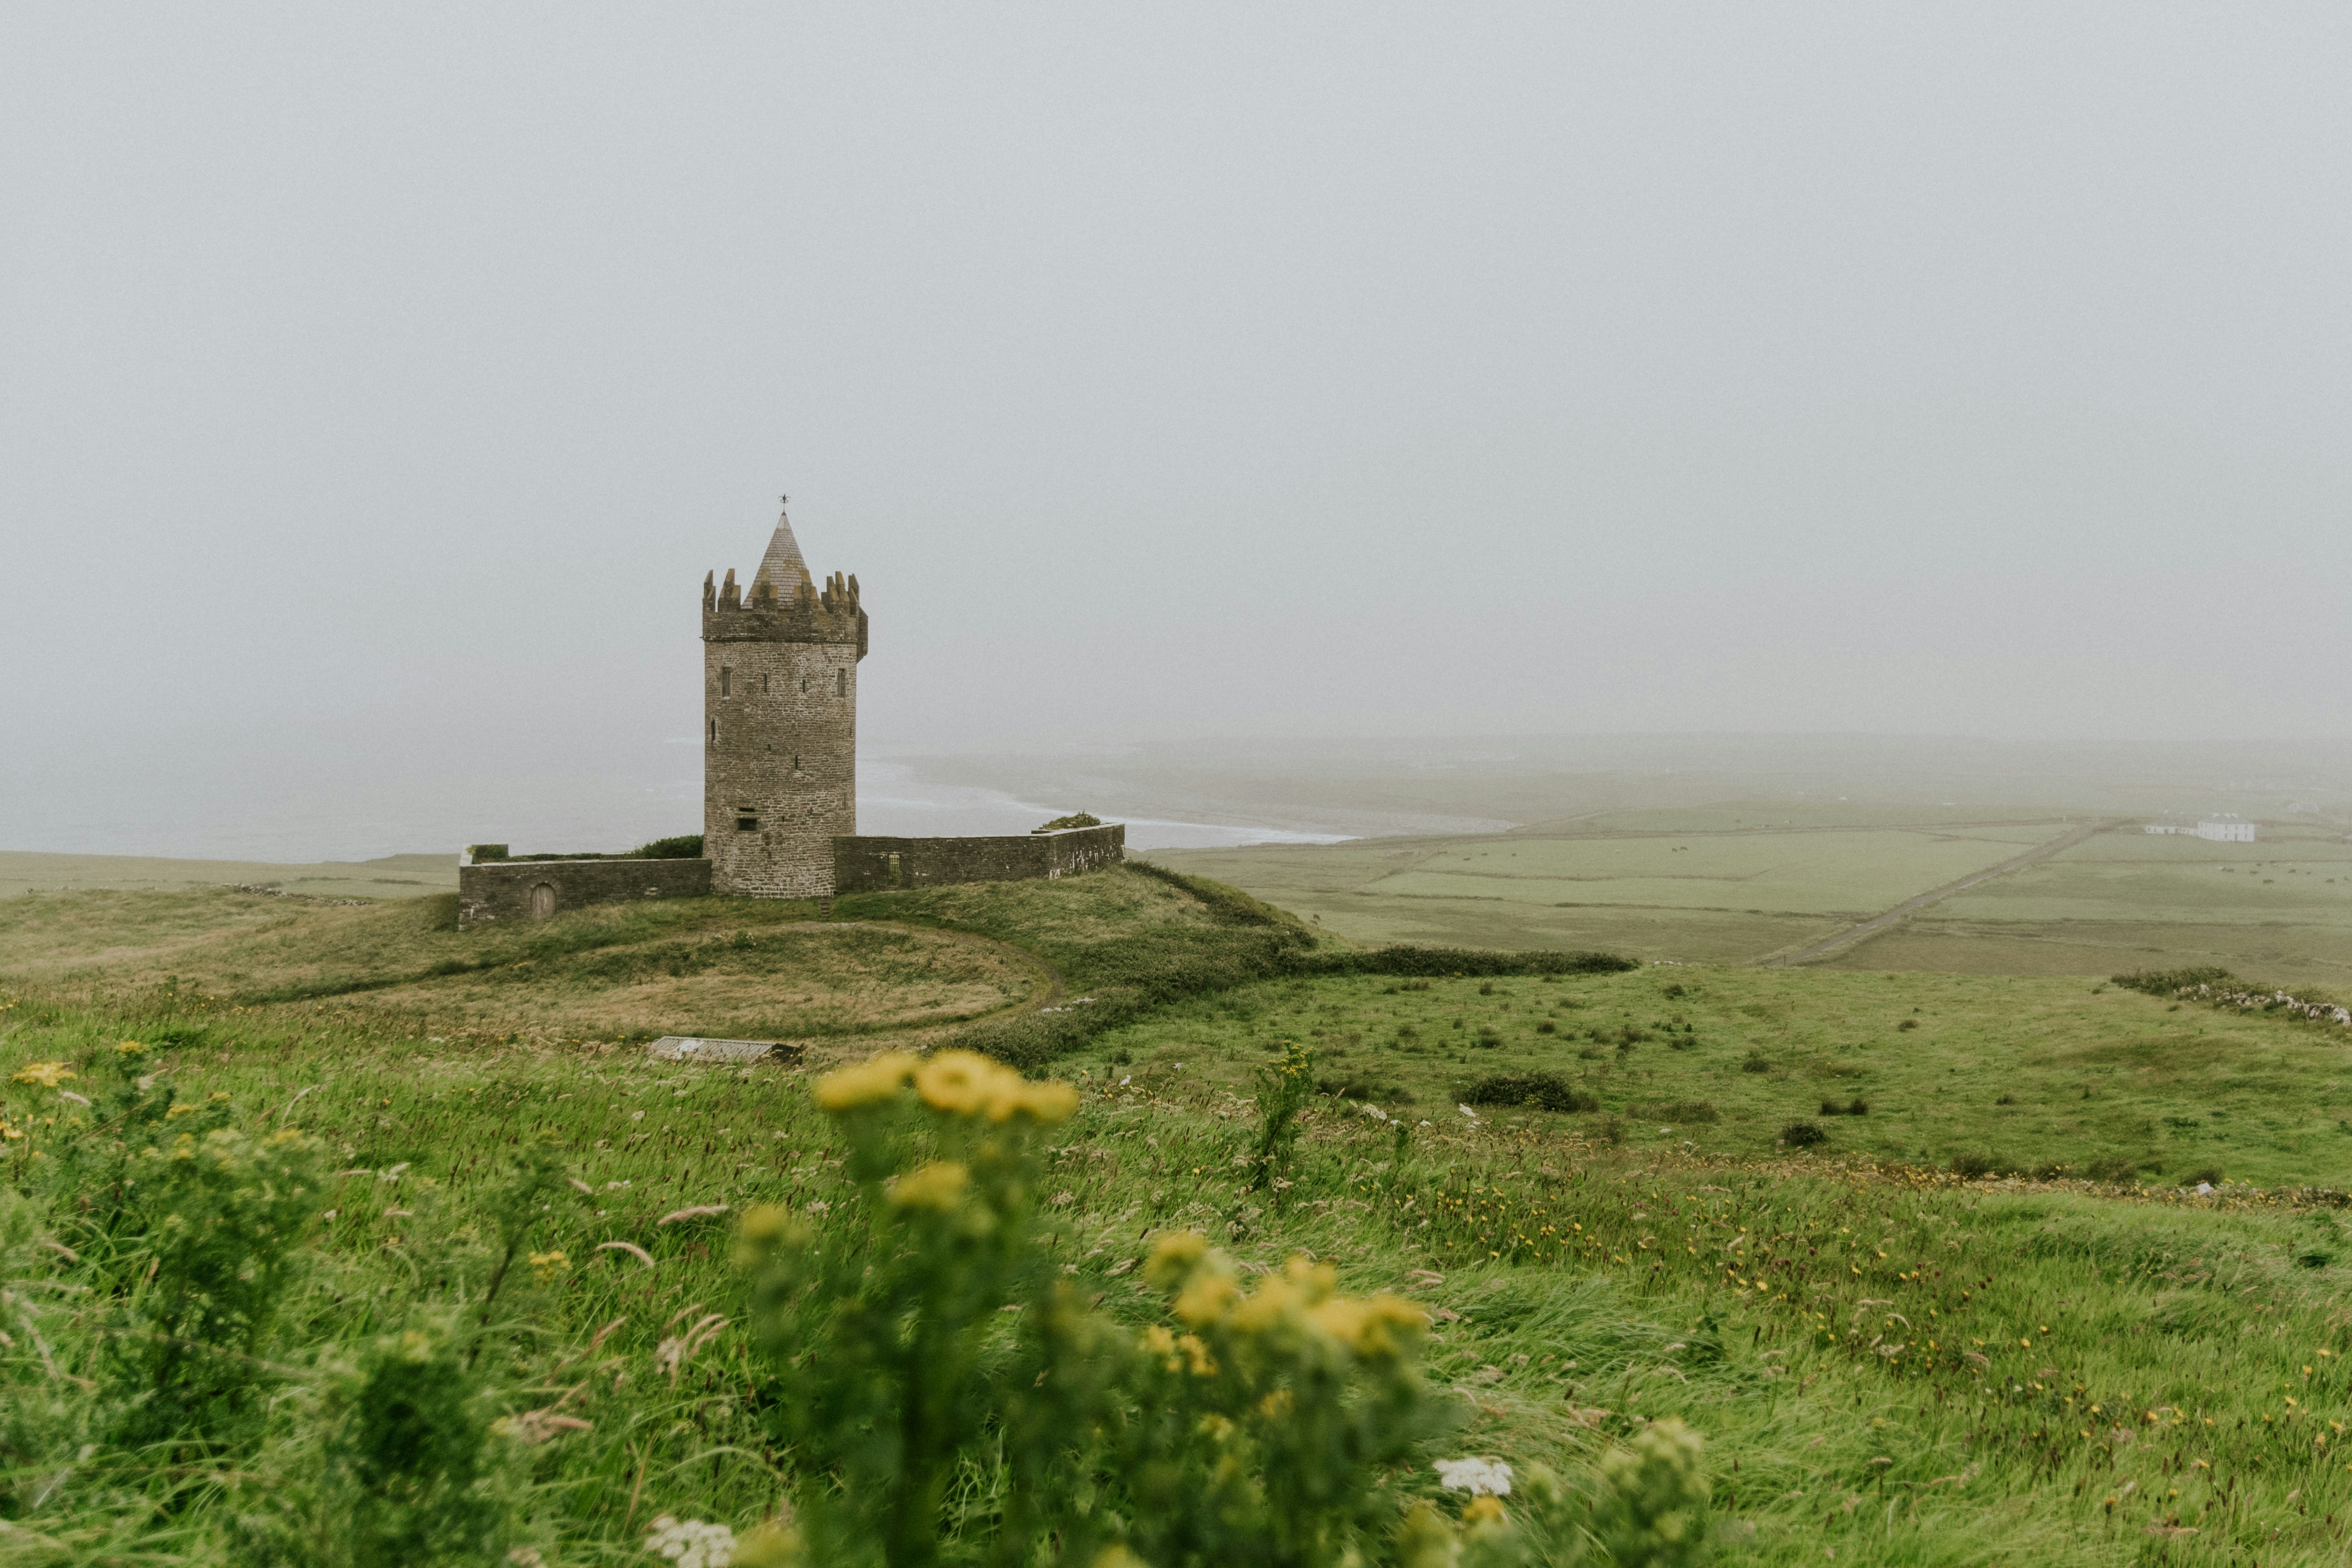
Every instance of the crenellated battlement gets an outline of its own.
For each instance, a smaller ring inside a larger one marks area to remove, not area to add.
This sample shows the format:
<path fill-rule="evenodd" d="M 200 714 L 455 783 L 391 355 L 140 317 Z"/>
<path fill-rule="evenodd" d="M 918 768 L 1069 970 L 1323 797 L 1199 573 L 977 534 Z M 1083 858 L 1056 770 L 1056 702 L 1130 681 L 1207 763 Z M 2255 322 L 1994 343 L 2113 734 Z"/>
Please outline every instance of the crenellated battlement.
<path fill-rule="evenodd" d="M 834 573 L 820 589 L 802 567 L 791 574 L 798 578 L 782 591 L 765 565 L 746 597 L 737 582 L 734 569 L 729 568 L 721 584 L 708 573 L 703 586 L 703 639 L 707 642 L 787 642 L 854 645 L 861 660 L 868 650 L 868 621 L 860 603 L 860 589 L 856 575 Z"/>

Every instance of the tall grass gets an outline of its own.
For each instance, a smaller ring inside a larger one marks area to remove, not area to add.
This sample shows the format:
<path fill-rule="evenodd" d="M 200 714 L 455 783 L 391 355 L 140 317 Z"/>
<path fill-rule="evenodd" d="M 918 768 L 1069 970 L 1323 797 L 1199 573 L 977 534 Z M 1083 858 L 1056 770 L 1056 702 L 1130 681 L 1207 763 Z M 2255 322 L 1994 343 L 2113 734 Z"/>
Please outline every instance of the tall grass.
<path fill-rule="evenodd" d="M 1711 1544 L 1737 1562 L 2312 1563 L 2338 1562 L 2352 1503 L 2345 1218 L 2330 1194 L 2228 1186 L 2211 1196 L 2062 1180 L 1984 1179 L 1831 1153 L 1709 1153 L 1678 1141 L 1612 1146 L 1604 1127 L 1530 1109 L 1409 1113 L 1302 1094 L 1271 1167 L 1256 1163 L 1281 1097 L 1249 1092 L 1273 1035 L 1344 1053 L 1369 1024 L 1493 1022 L 1503 1071 L 1537 1070 L 1536 1016 L 1614 1031 L 1650 1017 L 1654 981 L 1629 973 L 1555 984 L 1284 977 L 1171 1005 L 1101 1046 L 1181 1041 L 1181 1058 L 1099 1076 L 1091 1056 L 1066 1063 L 1068 1117 L 990 1120 L 994 1067 L 964 1063 L 975 1104 L 895 1066 L 877 1098 L 826 1109 L 795 1071 L 657 1064 L 612 1047 L 449 1046 L 294 1006 L 247 1012 L 152 995 L 135 1012 L 11 991 L 0 1016 L 0 1560 L 30 1563 L 659 1563 L 646 1543 L 757 1562 L 898 1560 L 1188 1561 L 1684 1561 Z M 1933 1090 L 1967 985 L 1880 976 L 1760 976 L 1685 969 L 1674 979 L 1706 1044 L 1655 1061 L 1709 1079 L 1710 1105 L 1772 1093 L 1810 1113 L 1822 1087 L 1738 1074 L 1744 1030 L 1821 1008 L 1837 1038 L 1924 1016 L 1901 1046 Z M 2035 1028 L 2035 1050 L 2116 1051 L 2099 1019 L 2144 1034 L 2165 1003 L 2069 988 L 1986 992 Z M 2315 1032 L 2255 1016 L 2217 1019 L 2199 1053 L 2318 1051 Z M 1338 1356 L 1334 1324 L 1386 1291 L 1394 1361 Z M 911 1470 L 873 1458 L 936 1383 L 951 1394 Z M 1043 950 L 1080 973 L 1125 918 L 1073 917 Z M 1666 1116 L 1676 1089 L 1612 1063 L 1606 1102 Z M 1852 1149 L 1902 1110 L 1874 1078 L 1868 1117 L 1838 1121 L 1829 1150 Z M 1225 932 L 1171 889 L 1160 923 Z M 2087 1121 L 2050 1160 L 2087 1164 L 2101 1133 Z M 1512 1491 L 1482 1499 L 1445 1480 L 1496 1476 L 1510 1466 Z M 1243 1303 L 1257 1302 L 1283 1353 L 1260 1356 Z M 1098 896 L 1157 900 L 1153 882 L 1120 877 Z M 1792 1068 L 1819 1053 L 1770 1036 Z"/>

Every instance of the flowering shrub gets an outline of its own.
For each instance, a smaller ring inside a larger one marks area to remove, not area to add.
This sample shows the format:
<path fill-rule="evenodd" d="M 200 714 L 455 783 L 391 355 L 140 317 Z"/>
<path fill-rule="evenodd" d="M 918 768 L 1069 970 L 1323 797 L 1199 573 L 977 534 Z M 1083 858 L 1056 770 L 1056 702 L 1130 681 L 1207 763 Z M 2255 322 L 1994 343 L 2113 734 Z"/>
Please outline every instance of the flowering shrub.
<path fill-rule="evenodd" d="M 1392 1295 L 1357 1299 L 1336 1294 L 1336 1270 L 1298 1258 L 1245 1292 L 1232 1263 L 1191 1232 L 1160 1242 L 1147 1266 L 1147 1280 L 1168 1295 L 1174 1324 L 1146 1327 L 1139 1359 L 1122 1389 L 1128 1405 L 1105 1450 L 1130 1546 L 1150 1564 L 1220 1560 L 1293 1564 L 1335 1563 L 1377 1554 L 1397 1505 L 1374 1481 L 1446 1423 L 1447 1413 L 1422 1382 L 1415 1362 L 1428 1322 L 1418 1308 Z"/>
<path fill-rule="evenodd" d="M 1524 1529 L 1504 1512 L 1511 1470 L 1496 1460 L 1460 1460 L 1445 1480 L 1475 1495 L 1456 1521 L 1424 1504 L 1408 1511 L 1385 1479 L 1407 1473 L 1421 1445 L 1451 1424 L 1451 1404 L 1427 1388 L 1417 1367 L 1428 1320 L 1400 1297 L 1341 1295 L 1332 1267 L 1300 1258 L 1254 1282 L 1195 1232 L 1161 1237 L 1141 1269 L 1165 1316 L 1137 1330 L 1118 1324 L 1060 1282 L 1033 1220 L 1042 1132 L 1071 1113 L 1076 1095 L 964 1052 L 928 1059 L 889 1054 L 821 1079 L 815 1099 L 843 1129 L 862 1204 L 854 1235 L 825 1237 L 803 1216 L 771 1206 L 745 1216 L 740 1254 L 754 1278 L 754 1323 L 779 1374 L 773 1410 L 791 1446 L 799 1528 L 747 1538 L 735 1563 L 916 1565 L 952 1559 L 1126 1565 L 1259 1563 L 1290 1568 L 1382 1563 L 1602 1562 L 1603 1541 L 1635 1563 L 1684 1563 L 1703 1539 L 1695 1444 L 1639 1447 L 1589 1499 L 1539 1477 Z M 970 1487 L 976 1468 L 994 1474 L 985 1510 L 950 1508 L 950 1489 Z M 1305 1053 L 1294 1049 L 1271 1072 L 1305 1079 Z"/>
<path fill-rule="evenodd" d="M 1298 1118 L 1315 1093 L 1313 1054 L 1295 1042 L 1285 1042 L 1282 1058 L 1255 1073 L 1260 1124 L 1258 1145 L 1251 1157 L 1250 1190 L 1272 1187 L 1278 1209 L 1291 1184 L 1288 1175 L 1298 1132 Z"/>
<path fill-rule="evenodd" d="M 1028 1083 L 1010 1068 L 968 1052 L 947 1051 L 929 1059 L 891 1052 L 820 1080 L 814 1098 L 837 1122 L 848 1144 L 847 1169 L 862 1196 L 862 1235 L 824 1237 L 803 1218 L 774 1205 L 751 1211 L 741 1225 L 741 1257 L 753 1273 L 753 1321 L 780 1373 L 774 1409 L 803 1479 L 797 1494 L 807 1542 L 821 1562 L 933 1562 L 949 1481 L 1003 1407 L 990 1374 L 1006 1363 L 1005 1306 L 1046 1309 L 1047 1268 L 1028 1233 L 1035 1175 L 1034 1133 L 1075 1110 L 1076 1093 L 1065 1085 Z"/>

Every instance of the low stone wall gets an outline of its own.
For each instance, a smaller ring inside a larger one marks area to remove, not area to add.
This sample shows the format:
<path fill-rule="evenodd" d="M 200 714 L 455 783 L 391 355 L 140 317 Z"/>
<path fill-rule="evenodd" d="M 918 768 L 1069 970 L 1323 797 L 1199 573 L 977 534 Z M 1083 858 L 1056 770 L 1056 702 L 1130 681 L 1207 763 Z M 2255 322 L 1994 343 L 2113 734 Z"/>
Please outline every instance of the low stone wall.
<path fill-rule="evenodd" d="M 839 837 L 833 839 L 835 891 L 838 894 L 983 881 L 1055 878 L 1123 861 L 1125 824 L 1109 825 L 1026 835 L 961 837 Z"/>
<path fill-rule="evenodd" d="M 711 889 L 711 863 L 708 858 L 613 859 L 549 861 L 497 861 L 459 867 L 459 927 L 495 921 L 538 919 L 579 906 L 647 899 L 709 896 Z"/>

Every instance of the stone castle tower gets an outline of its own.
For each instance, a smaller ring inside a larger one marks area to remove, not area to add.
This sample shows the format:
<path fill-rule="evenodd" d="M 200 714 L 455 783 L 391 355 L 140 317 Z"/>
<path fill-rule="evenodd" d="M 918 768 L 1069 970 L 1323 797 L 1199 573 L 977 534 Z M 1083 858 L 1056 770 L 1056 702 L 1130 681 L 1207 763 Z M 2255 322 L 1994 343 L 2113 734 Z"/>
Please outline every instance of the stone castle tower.
<path fill-rule="evenodd" d="M 782 516 L 748 592 L 739 589 L 732 568 L 719 586 L 705 576 L 702 619 L 706 682 L 704 844 L 714 893 L 786 898 L 824 897 L 835 891 L 834 837 L 856 835 L 856 726 L 857 664 L 867 652 L 867 622 L 856 577 L 835 574 L 820 590 L 812 579 L 786 518 Z"/>

